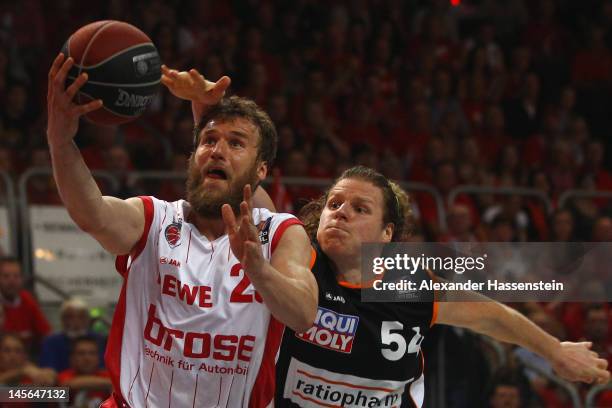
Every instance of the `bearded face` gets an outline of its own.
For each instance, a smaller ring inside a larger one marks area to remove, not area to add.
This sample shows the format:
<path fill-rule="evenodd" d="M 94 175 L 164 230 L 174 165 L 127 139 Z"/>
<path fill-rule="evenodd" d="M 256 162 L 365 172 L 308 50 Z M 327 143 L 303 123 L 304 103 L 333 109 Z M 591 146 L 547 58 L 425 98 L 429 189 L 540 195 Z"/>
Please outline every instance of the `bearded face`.
<path fill-rule="evenodd" d="M 189 159 L 188 177 L 186 187 L 188 201 L 195 212 L 202 217 L 207 218 L 221 218 L 221 205 L 228 203 L 237 215 L 240 211 L 240 204 L 243 199 L 243 189 L 246 184 L 250 184 L 253 192 L 258 182 L 257 172 L 258 164 L 255 163 L 249 167 L 241 174 L 232 174 L 221 166 L 213 165 L 209 166 L 203 171 L 196 166 L 193 156 Z"/>

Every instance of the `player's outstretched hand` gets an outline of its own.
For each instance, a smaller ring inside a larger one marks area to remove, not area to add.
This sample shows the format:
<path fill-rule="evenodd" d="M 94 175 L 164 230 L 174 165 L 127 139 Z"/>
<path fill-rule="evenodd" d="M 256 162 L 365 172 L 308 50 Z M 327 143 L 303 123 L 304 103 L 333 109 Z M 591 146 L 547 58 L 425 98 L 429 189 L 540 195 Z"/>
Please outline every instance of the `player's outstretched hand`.
<path fill-rule="evenodd" d="M 251 190 L 251 186 L 247 184 L 244 188 L 243 193 L 243 200 L 240 205 L 240 215 L 237 221 L 233 210 L 230 205 L 226 204 L 222 205 L 222 215 L 226 228 L 232 251 L 236 257 L 240 261 L 244 271 L 249 276 L 262 270 L 265 261 L 261 251 L 261 244 L 257 230 L 252 217 Z"/>
<path fill-rule="evenodd" d="M 75 104 L 73 100 L 78 91 L 86 82 L 88 78 L 86 73 L 82 73 L 71 85 L 66 88 L 65 84 L 68 73 L 74 62 L 72 58 L 65 58 L 64 54 L 60 53 L 55 59 L 50 69 L 48 76 L 48 88 L 47 101 L 48 115 L 47 136 L 50 147 L 61 146 L 70 142 L 76 134 L 78 127 L 78 121 L 81 116 L 102 107 L 102 100 L 95 100 L 82 105 Z"/>
<path fill-rule="evenodd" d="M 162 74 L 161 81 L 170 91 L 174 95 L 179 98 L 191 101 L 194 123 L 198 124 L 203 115 L 209 107 L 218 103 L 223 97 L 231 82 L 230 78 L 226 76 L 221 77 L 217 82 L 213 82 L 209 81 L 195 69 L 187 71 L 180 71 L 161 65 Z"/>
<path fill-rule="evenodd" d="M 606 360 L 599 357 L 595 352 L 591 350 L 592 342 L 562 342 L 560 350 L 552 363 L 555 371 L 560 377 L 566 380 L 574 382 L 597 383 L 601 384 L 606 383 L 610 380 L 610 374 L 607 368 L 608 364 Z"/>
<path fill-rule="evenodd" d="M 162 74 L 161 81 L 170 91 L 174 95 L 179 98 L 207 105 L 215 105 L 224 95 L 231 82 L 229 76 L 223 76 L 216 82 L 209 81 L 195 69 L 187 71 L 180 71 L 171 69 L 162 64 Z"/>

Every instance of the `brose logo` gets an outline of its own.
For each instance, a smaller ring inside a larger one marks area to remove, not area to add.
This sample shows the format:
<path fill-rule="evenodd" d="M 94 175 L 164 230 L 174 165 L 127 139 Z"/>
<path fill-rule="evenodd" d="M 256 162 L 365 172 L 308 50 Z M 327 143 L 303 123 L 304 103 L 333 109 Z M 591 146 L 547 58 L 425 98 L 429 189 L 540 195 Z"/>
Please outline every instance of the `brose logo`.
<path fill-rule="evenodd" d="M 289 367 L 287 378 L 283 392 L 283 397 L 288 399 L 304 408 L 317 408 L 323 406 L 356 407 L 397 407 L 401 405 L 404 392 L 409 381 L 378 380 L 337 373 L 314 367 L 292 358 Z"/>
<path fill-rule="evenodd" d="M 136 108 L 146 108 L 153 99 L 155 95 L 151 95 L 143 96 L 144 95 L 131 94 L 122 89 L 118 89 L 119 93 L 118 97 L 114 104 L 119 107 Z"/>
<path fill-rule="evenodd" d="M 325 348 L 336 351 L 346 353 L 350 353 L 352 349 L 352 345 L 359 321 L 359 317 L 350 315 L 339 314 L 331 310 L 320 307 L 319 306 L 314 324 L 310 329 L 302 333 L 296 333 L 296 336 L 300 339 Z"/>

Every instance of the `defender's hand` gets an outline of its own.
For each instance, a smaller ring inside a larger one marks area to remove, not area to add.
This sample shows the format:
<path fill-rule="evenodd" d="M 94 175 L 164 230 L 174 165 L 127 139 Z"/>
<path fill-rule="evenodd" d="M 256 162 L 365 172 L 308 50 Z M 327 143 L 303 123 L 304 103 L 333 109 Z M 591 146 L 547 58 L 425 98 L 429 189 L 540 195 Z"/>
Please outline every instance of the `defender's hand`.
<path fill-rule="evenodd" d="M 78 129 L 78 121 L 81 116 L 93 111 L 102 107 L 102 100 L 98 99 L 82 105 L 78 105 L 73 102 L 74 97 L 79 90 L 86 82 L 88 78 L 87 74 L 83 73 L 69 86 L 65 89 L 65 83 L 67 75 L 74 62 L 72 58 L 65 58 L 64 54 L 60 53 L 55 59 L 48 74 L 48 88 L 47 101 L 48 115 L 47 136 L 50 147 L 60 147 L 69 143 L 74 137 Z"/>
<path fill-rule="evenodd" d="M 231 82 L 230 78 L 226 76 L 221 77 L 217 82 L 212 82 L 205 79 L 195 68 L 188 71 L 180 71 L 171 69 L 162 64 L 162 74 L 161 81 L 169 90 L 174 95 L 179 98 L 207 105 L 213 105 L 219 102 L 224 95 Z"/>

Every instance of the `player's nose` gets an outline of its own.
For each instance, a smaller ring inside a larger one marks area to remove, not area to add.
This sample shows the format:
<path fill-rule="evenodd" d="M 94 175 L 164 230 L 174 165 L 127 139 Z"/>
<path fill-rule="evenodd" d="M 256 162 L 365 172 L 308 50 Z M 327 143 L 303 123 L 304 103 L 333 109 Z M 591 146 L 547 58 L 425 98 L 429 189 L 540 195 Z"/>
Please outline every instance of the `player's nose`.
<path fill-rule="evenodd" d="M 229 147 L 226 141 L 222 140 L 219 140 L 214 146 L 211 153 L 212 158 L 219 159 L 225 159 L 227 156 Z"/>

